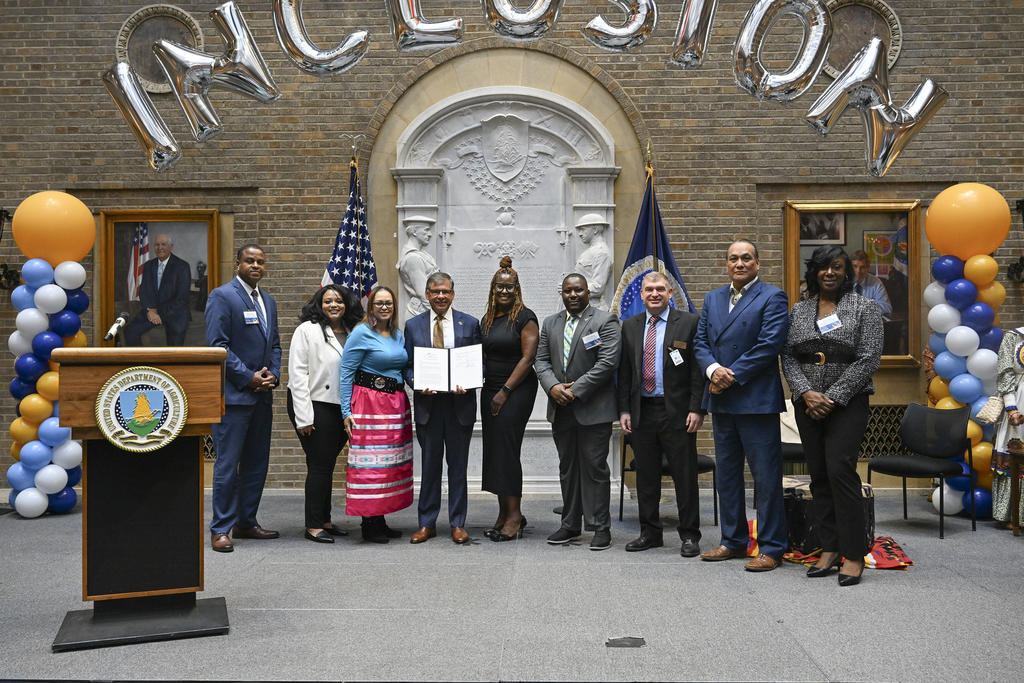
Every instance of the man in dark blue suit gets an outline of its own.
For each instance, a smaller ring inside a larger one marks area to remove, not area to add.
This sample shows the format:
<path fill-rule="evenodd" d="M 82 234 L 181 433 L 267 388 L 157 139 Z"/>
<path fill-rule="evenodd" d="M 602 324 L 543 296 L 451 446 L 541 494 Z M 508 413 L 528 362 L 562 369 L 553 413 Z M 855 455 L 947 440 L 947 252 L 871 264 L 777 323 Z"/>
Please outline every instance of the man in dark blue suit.
<path fill-rule="evenodd" d="M 443 461 L 448 460 L 449 518 L 452 540 L 460 545 L 469 541 L 465 527 L 468 500 L 467 477 L 469 447 L 476 416 L 476 389 L 465 390 L 460 385 L 451 393 L 441 393 L 428 389 L 416 390 L 412 361 L 415 347 L 452 348 L 480 344 L 482 340 L 478 319 L 451 308 L 454 295 L 452 276 L 438 271 L 427 278 L 425 295 L 431 309 L 408 320 L 405 326 L 405 343 L 410 362 L 405 372 L 406 383 L 415 390 L 413 409 L 417 439 L 422 453 L 421 484 L 418 505 L 419 528 L 411 537 L 411 543 L 421 543 L 436 535 L 436 521 L 440 510 Z"/>
<path fill-rule="evenodd" d="M 276 301 L 258 286 L 265 272 L 265 253 L 258 244 L 246 244 L 238 250 L 236 258 L 237 276 L 232 281 L 213 290 L 209 297 L 205 311 L 207 344 L 226 349 L 225 413 L 220 423 L 211 426 L 216 453 L 212 496 L 211 547 L 217 552 L 232 552 L 233 546 L 229 533 L 235 538 L 278 538 L 279 532 L 261 528 L 256 517 L 268 469 L 272 418 L 272 390 L 279 384 L 281 352 Z"/>
<path fill-rule="evenodd" d="M 148 260 L 143 267 L 143 274 L 139 294 L 143 309 L 127 325 L 124 332 L 126 345 L 141 346 L 141 335 L 158 326 L 164 327 L 167 346 L 183 346 L 190 319 L 189 301 L 191 286 L 191 271 L 188 263 L 173 254 L 173 242 L 166 234 L 156 235 L 154 245 L 155 259 Z"/>
<path fill-rule="evenodd" d="M 759 261 L 756 246 L 748 240 L 737 240 L 727 251 L 727 271 L 732 284 L 711 291 L 705 297 L 694 343 L 697 361 L 710 383 L 703 396 L 702 407 L 712 413 L 721 515 L 722 545 L 701 555 L 703 560 L 716 561 L 745 556 L 749 535 L 745 510 L 744 456 L 749 464 L 757 495 L 759 556 L 745 564 L 748 571 L 769 571 L 779 566 L 788 543 L 781 482 L 782 468 L 779 412 L 785 411 L 778 359 L 788 334 L 788 299 L 782 290 L 758 280 Z"/>

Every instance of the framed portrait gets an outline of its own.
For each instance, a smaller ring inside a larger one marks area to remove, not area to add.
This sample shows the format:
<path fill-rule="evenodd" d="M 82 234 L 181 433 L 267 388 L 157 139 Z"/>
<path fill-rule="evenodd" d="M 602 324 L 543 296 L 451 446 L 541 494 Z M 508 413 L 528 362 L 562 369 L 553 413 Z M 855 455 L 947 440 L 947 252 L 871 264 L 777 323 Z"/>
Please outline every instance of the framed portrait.
<path fill-rule="evenodd" d="M 101 212 L 97 278 L 99 296 L 97 332 L 105 331 L 120 314 L 127 313 L 128 324 L 116 339 L 101 345 L 182 346 L 205 346 L 205 304 L 210 291 L 218 285 L 218 212 L 213 210 L 119 210 Z"/>
<path fill-rule="evenodd" d="M 882 311 L 884 328 L 882 367 L 916 366 L 920 361 L 921 340 L 920 235 L 922 214 L 920 201 L 865 200 L 861 201 L 786 201 L 784 209 L 784 242 L 785 282 L 791 305 L 806 295 L 806 284 L 803 280 L 807 261 L 815 249 L 822 245 L 835 244 L 843 247 L 850 256 L 854 266 L 855 290 L 877 302 Z"/>

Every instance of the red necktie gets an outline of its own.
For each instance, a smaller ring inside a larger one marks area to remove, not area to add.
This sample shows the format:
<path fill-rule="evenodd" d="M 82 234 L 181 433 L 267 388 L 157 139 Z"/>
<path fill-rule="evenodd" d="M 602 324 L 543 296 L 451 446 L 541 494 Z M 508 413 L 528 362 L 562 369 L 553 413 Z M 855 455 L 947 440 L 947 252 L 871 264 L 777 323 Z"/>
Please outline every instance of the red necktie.
<path fill-rule="evenodd" d="M 645 336 L 644 349 L 642 367 L 642 387 L 645 392 L 649 394 L 654 393 L 656 386 L 656 354 L 657 334 L 656 329 L 658 318 L 652 317 Z"/>

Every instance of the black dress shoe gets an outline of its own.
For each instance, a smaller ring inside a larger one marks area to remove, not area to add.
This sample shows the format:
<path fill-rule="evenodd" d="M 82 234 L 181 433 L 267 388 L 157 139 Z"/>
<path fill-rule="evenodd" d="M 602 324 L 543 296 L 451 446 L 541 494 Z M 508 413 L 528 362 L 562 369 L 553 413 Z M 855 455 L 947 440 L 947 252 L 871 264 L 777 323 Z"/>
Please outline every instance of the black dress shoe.
<path fill-rule="evenodd" d="M 330 543 L 332 544 L 336 541 L 324 530 L 320 530 L 313 534 L 307 529 L 304 533 L 306 539 L 319 543 Z"/>
<path fill-rule="evenodd" d="M 697 557 L 700 553 L 700 547 L 698 541 L 691 539 L 686 539 L 681 543 L 680 555 L 683 557 Z"/>
<path fill-rule="evenodd" d="M 840 587 L 854 586 L 860 583 L 863 572 L 863 567 L 859 575 L 850 575 L 838 574 L 838 583 Z"/>
<path fill-rule="evenodd" d="M 842 556 L 837 556 L 834 561 L 825 567 L 820 567 L 812 566 L 807 569 L 806 576 L 810 578 L 818 578 L 830 575 L 834 570 L 838 570 L 842 561 Z"/>
<path fill-rule="evenodd" d="M 330 527 L 324 527 L 324 531 L 328 534 L 332 536 L 348 536 L 350 531 L 343 529 L 338 528 L 333 526 L 332 526 Z"/>
<path fill-rule="evenodd" d="M 388 527 L 385 523 L 383 530 L 384 535 L 388 538 L 400 538 L 402 535 L 402 531 Z"/>
<path fill-rule="evenodd" d="M 493 542 L 506 542 L 522 538 L 524 534 L 524 528 L 526 524 L 525 518 L 522 518 L 519 528 L 514 534 L 510 535 L 505 534 L 498 530 L 494 530 L 497 532 L 489 537 Z"/>
<path fill-rule="evenodd" d="M 628 552 L 635 552 L 644 551 L 651 548 L 662 547 L 663 545 L 663 539 L 650 537 L 642 535 L 641 536 L 626 544 L 625 549 Z"/>

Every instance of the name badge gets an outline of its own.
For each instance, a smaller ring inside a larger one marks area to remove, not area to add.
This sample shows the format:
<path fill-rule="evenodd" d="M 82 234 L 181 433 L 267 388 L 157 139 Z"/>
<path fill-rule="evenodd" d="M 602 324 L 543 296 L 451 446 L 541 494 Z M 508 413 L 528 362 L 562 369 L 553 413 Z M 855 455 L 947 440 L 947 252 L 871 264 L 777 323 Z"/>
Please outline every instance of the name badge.
<path fill-rule="evenodd" d="M 824 334 L 838 328 L 843 326 L 836 313 L 833 313 L 817 321 L 817 325 L 821 333 Z"/>
<path fill-rule="evenodd" d="M 258 325 L 259 323 L 257 314 L 255 310 L 244 310 L 243 313 L 244 323 L 247 325 Z"/>
<path fill-rule="evenodd" d="M 687 342 L 683 341 L 673 341 L 672 344 L 673 347 L 679 349 L 687 349 Z"/>
<path fill-rule="evenodd" d="M 678 366 L 684 363 L 684 359 L 682 355 L 678 349 L 674 349 L 669 353 L 670 358 L 675 366 Z"/>
<path fill-rule="evenodd" d="M 582 341 L 586 349 L 591 349 L 600 345 L 601 344 L 601 340 L 598 332 L 593 332 L 589 334 L 582 337 Z"/>

